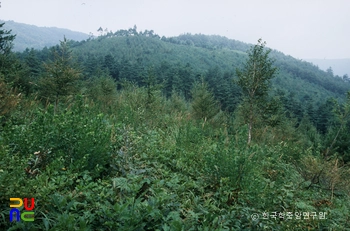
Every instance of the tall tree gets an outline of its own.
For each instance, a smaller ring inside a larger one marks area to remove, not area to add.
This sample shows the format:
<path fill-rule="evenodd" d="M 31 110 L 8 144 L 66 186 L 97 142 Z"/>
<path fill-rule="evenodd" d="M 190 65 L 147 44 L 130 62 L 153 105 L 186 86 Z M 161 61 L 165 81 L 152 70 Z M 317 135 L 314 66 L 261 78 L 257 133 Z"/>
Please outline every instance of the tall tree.
<path fill-rule="evenodd" d="M 7 82 L 11 81 L 10 79 L 14 76 L 12 76 L 14 71 L 15 72 L 17 68 L 18 64 L 17 60 L 13 57 L 11 50 L 13 45 L 13 40 L 15 39 L 16 35 L 12 35 L 10 30 L 6 30 L 1 27 L 3 27 L 5 23 L 0 23 L 0 74 L 4 75 Z"/>
<path fill-rule="evenodd" d="M 74 62 L 66 38 L 60 42 L 60 46 L 52 51 L 55 60 L 44 64 L 46 71 L 44 78 L 39 83 L 41 97 L 45 100 L 50 102 L 54 102 L 56 107 L 59 99 L 64 98 L 77 92 L 78 88 L 77 82 L 81 77 L 81 72 L 78 67 L 76 62 Z"/>
<path fill-rule="evenodd" d="M 202 79 L 202 82 L 198 83 L 199 82 L 195 83 L 195 84 L 191 92 L 192 94 L 192 108 L 193 114 L 196 119 L 200 119 L 209 120 L 213 118 L 220 110 L 219 103 L 215 100 L 214 96 L 208 89 L 208 85 Z"/>
<path fill-rule="evenodd" d="M 248 144 L 250 144 L 252 137 L 252 130 L 254 122 L 262 102 L 268 94 L 270 80 L 275 76 L 277 69 L 273 65 L 273 60 L 269 56 L 270 50 L 265 49 L 266 42 L 262 42 L 260 38 L 257 44 L 248 51 L 248 59 L 241 70 L 236 69 L 236 73 L 238 77 L 237 84 L 241 87 L 243 91 L 244 97 L 243 103 L 245 104 L 247 112 L 245 120 L 248 124 Z"/>
<path fill-rule="evenodd" d="M 109 54 L 104 57 L 104 65 L 103 63 L 104 68 L 106 68 L 110 76 L 117 81 L 119 80 L 119 71 L 118 71 L 115 59 L 111 54 Z"/>
<path fill-rule="evenodd" d="M 18 61 L 11 55 L 12 43 L 16 36 L 17 35 L 11 35 L 11 30 L 7 30 L 1 29 L 5 23 L 0 23 L 0 120 L 4 119 L 1 117 L 7 114 L 14 109 L 19 101 L 19 96 L 21 95 L 16 95 L 16 90 L 12 88 L 14 84 L 12 84 L 14 77 L 17 77 L 18 68 L 17 67 Z"/>
<path fill-rule="evenodd" d="M 334 111 L 337 121 L 338 119 L 339 126 L 333 139 L 330 145 L 326 150 L 324 157 L 328 159 L 328 155 L 333 148 L 336 143 L 341 131 L 345 128 L 346 128 L 346 125 L 350 116 L 350 91 L 348 92 L 347 93 L 347 100 L 343 106 L 344 107 L 340 107 L 336 101 L 334 101 L 335 105 L 335 109 Z M 348 145 L 348 140 L 347 143 Z"/>
<path fill-rule="evenodd" d="M 155 102 L 156 98 L 155 94 L 157 90 L 161 89 L 160 88 L 160 85 L 157 84 L 157 79 L 154 71 L 154 67 L 152 65 L 148 70 L 148 72 L 146 76 L 144 77 L 143 81 L 145 85 L 147 92 L 146 109 L 150 109 L 152 108 L 152 104 Z"/>
<path fill-rule="evenodd" d="M 40 74 L 41 70 L 40 71 L 41 65 L 40 61 L 37 56 L 37 53 L 32 47 L 29 51 L 28 47 L 25 52 L 27 53 L 26 57 L 25 57 L 24 61 L 28 68 L 28 72 L 31 77 L 36 77 Z"/>
<path fill-rule="evenodd" d="M 318 108 L 316 112 L 317 118 L 317 124 L 316 124 L 318 131 L 322 134 L 326 134 L 326 133 L 330 127 L 331 127 L 335 120 L 335 116 L 333 112 L 336 104 L 334 101 L 336 100 L 334 99 L 328 99 L 326 102 L 321 104 Z"/>
<path fill-rule="evenodd" d="M 176 90 L 181 92 L 186 99 L 188 99 L 190 98 L 192 86 L 194 82 L 194 77 L 191 65 L 188 63 L 187 63 L 184 65 L 177 69 L 177 74 L 178 75 L 174 76 L 173 83 L 173 89 L 177 89 Z"/>
<path fill-rule="evenodd" d="M 95 102 L 103 111 L 107 112 L 112 109 L 116 101 L 117 89 L 117 85 L 114 79 L 110 76 L 106 74 L 102 74 L 102 76 L 94 77 L 90 78 L 87 85 L 89 95 Z"/>
<path fill-rule="evenodd" d="M 0 23 L 0 55 L 8 55 L 11 51 L 13 43 L 12 45 L 12 43 L 16 36 L 17 35 L 11 35 L 11 31 L 13 30 L 6 30 L 2 29 L 5 23 Z"/>

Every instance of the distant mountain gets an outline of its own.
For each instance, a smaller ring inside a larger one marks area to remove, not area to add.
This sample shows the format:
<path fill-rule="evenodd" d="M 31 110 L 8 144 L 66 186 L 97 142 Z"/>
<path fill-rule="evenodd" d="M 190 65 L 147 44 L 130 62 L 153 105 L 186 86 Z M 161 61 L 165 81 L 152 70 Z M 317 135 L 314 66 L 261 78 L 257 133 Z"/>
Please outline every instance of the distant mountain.
<path fill-rule="evenodd" d="M 308 59 L 305 61 L 311 62 L 316 65 L 321 69 L 325 71 L 330 67 L 332 68 L 334 75 L 342 76 L 346 74 L 349 76 L 350 76 L 350 58 L 348 59 Z"/>
<path fill-rule="evenodd" d="M 0 24 L 1 23 L 5 22 L 4 28 L 7 30 L 12 30 L 12 34 L 17 34 L 16 38 L 14 41 L 14 46 L 13 51 L 23 51 L 27 48 L 41 49 L 45 47 L 49 47 L 58 44 L 60 40 L 63 40 L 64 36 L 68 39 L 72 40 L 79 41 L 86 39 L 89 37 L 88 35 L 80 32 L 76 32 L 66 29 L 57 28 L 53 27 L 40 27 L 12 21 L 6 21 L 0 20 Z"/>

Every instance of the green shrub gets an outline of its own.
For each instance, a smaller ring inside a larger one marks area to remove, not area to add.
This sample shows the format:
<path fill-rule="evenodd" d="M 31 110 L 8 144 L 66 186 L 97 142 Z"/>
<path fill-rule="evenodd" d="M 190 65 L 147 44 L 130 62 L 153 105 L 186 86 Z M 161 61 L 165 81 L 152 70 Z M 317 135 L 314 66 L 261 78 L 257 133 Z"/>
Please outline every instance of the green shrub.
<path fill-rule="evenodd" d="M 9 152 L 22 158 L 35 162 L 39 162 L 42 164 L 29 164 L 30 168 L 40 167 L 40 171 L 44 170 L 46 166 L 54 160 L 62 157 L 64 161 L 62 168 L 72 168 L 77 171 L 86 170 L 90 171 L 95 178 L 108 169 L 106 167 L 110 158 L 111 152 L 111 133 L 112 125 L 109 124 L 105 115 L 94 113 L 89 106 L 78 101 L 70 110 L 65 110 L 61 112 L 55 113 L 52 104 L 45 110 L 38 108 L 32 114 L 31 118 L 26 119 L 23 124 L 9 124 L 5 131 L 4 138 L 9 148 Z"/>

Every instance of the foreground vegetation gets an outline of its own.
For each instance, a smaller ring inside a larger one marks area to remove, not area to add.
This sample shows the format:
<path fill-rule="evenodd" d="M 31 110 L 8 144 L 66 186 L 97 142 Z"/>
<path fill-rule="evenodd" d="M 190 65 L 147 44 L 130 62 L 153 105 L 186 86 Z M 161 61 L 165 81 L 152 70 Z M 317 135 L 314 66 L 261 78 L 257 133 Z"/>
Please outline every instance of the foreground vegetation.
<path fill-rule="evenodd" d="M 2 63 L 0 88 L 1 106 L 0 151 L 0 201 L 1 207 L 0 228 L 6 230 L 238 230 L 345 230 L 350 228 L 349 201 L 350 183 L 348 162 L 349 148 L 348 142 L 350 95 L 342 105 L 330 99 L 327 119 L 333 118 L 327 124 L 324 132 L 313 125 L 306 114 L 300 122 L 277 98 L 266 98 L 263 107 L 260 102 L 254 101 L 254 118 L 250 120 L 255 126 L 248 126 L 244 101 L 240 101 L 235 111 L 231 113 L 222 111 L 204 78 L 194 82 L 188 97 L 174 90 L 167 97 L 156 80 L 156 71 L 150 67 L 143 80 L 143 86 L 137 86 L 127 81 L 116 81 L 102 70 L 95 78 L 86 79 L 72 57 L 66 41 L 62 41 L 60 48 L 52 51 L 52 60 L 46 62 L 31 89 L 16 88 L 29 70 L 9 51 L 1 54 Z M 9 197 L 35 198 L 35 222 L 9 222 Z M 247 145 L 247 136 L 251 133 L 252 137 Z"/>

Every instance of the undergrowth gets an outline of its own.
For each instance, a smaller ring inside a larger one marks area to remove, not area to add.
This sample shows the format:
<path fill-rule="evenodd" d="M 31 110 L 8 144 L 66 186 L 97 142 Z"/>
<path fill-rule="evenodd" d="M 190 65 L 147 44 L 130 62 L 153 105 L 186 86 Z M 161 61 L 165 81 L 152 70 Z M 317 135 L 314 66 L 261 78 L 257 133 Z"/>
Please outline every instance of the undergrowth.
<path fill-rule="evenodd" d="M 37 106 L 14 112 L 0 132 L 0 215 L 0 229 L 7 230 L 206 230 L 350 230 L 349 204 L 348 169 L 339 162 L 324 162 L 312 148 L 306 149 L 292 139 L 276 142 L 246 144 L 247 127 L 243 126 L 227 129 L 228 124 L 194 119 L 180 98 L 176 98 L 178 104 L 172 105 L 170 100 L 158 98 L 152 103 L 153 110 L 148 110 L 135 99 L 145 99 L 146 91 L 135 88 L 119 92 L 114 106 L 105 111 L 80 96 L 68 106 L 61 105 L 59 111 L 50 105 L 45 107 Z M 9 197 L 35 198 L 35 222 L 9 222 Z M 319 173 L 319 182 L 314 179 Z M 325 220 L 321 215 L 325 212 Z"/>

